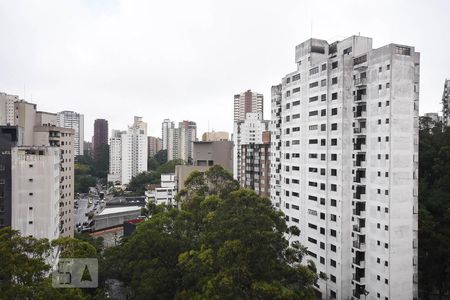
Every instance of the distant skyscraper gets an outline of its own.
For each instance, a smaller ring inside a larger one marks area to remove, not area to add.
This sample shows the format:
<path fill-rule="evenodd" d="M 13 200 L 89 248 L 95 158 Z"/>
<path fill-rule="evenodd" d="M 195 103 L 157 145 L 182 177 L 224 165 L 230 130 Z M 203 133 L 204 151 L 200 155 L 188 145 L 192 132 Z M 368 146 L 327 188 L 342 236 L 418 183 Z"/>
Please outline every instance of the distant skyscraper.
<path fill-rule="evenodd" d="M 13 95 L 9 95 L 5 93 L 0 92 L 0 125 L 14 125 L 14 102 L 19 100 L 17 96 Z"/>
<path fill-rule="evenodd" d="M 172 130 L 175 126 L 174 127 L 174 122 L 171 122 L 170 119 L 164 119 L 163 123 L 162 124 L 162 149 L 164 150 L 168 149 L 169 143 L 170 143 L 170 139 L 169 134 L 171 128 Z"/>
<path fill-rule="evenodd" d="M 94 122 L 94 129 L 93 143 L 92 145 L 94 153 L 96 148 L 97 149 L 98 149 L 100 145 L 107 145 L 108 143 L 108 121 L 104 119 L 96 119 Z"/>
<path fill-rule="evenodd" d="M 322 299 L 417 299 L 418 191 L 418 123 L 420 56 L 412 46 L 389 44 L 376 49 L 372 49 L 372 38 L 353 36 L 330 44 L 325 40 L 309 39 L 295 48 L 296 68 L 283 77 L 281 89 L 277 86 L 272 88 L 272 161 L 271 198 L 274 206 L 284 212 L 288 225 L 298 227 L 301 231 L 300 236 L 293 236 L 291 241 L 298 241 L 308 249 L 305 260 L 312 260 L 321 275 L 316 285 Z"/>
<path fill-rule="evenodd" d="M 75 133 L 74 142 L 74 156 L 83 155 L 84 151 L 84 118 L 83 114 L 80 114 L 76 112 L 70 111 L 62 111 L 57 114 L 57 126 L 61 127 L 66 128 L 74 129 Z"/>
<path fill-rule="evenodd" d="M 443 125 L 446 126 L 450 126 L 450 79 L 446 79 L 444 83 L 444 87 L 442 99 L 443 111 Z"/>
<path fill-rule="evenodd" d="M 148 155 L 150 158 L 152 157 L 161 150 L 162 150 L 162 140 L 161 138 L 149 136 L 148 139 Z"/>
<path fill-rule="evenodd" d="M 233 172 L 234 178 L 241 182 L 240 178 L 242 174 L 241 169 L 242 164 L 241 157 L 241 145 L 259 144 L 263 144 L 263 132 L 267 131 L 269 122 L 264 120 L 261 112 L 256 113 L 247 113 L 246 118 L 242 121 L 235 122 L 234 125 L 233 142 L 234 140 L 233 161 Z"/>
<path fill-rule="evenodd" d="M 108 181 L 114 182 L 119 181 L 123 184 L 127 184 L 130 182 L 131 178 L 142 172 L 147 172 L 148 150 L 147 123 L 143 122 L 141 117 L 136 117 L 135 115 L 133 125 L 129 126 L 127 132 L 122 132 L 116 130 L 112 132 L 112 136 L 110 142 L 110 168 L 108 177 Z"/>
<path fill-rule="evenodd" d="M 264 131 L 262 134 L 262 143 L 250 143 L 241 145 L 240 173 L 240 186 L 247 189 L 252 189 L 259 195 L 265 197 L 269 197 L 270 185 L 270 147 L 271 149 L 270 140 L 270 131 Z"/>
<path fill-rule="evenodd" d="M 244 121 L 247 113 L 261 113 L 263 116 L 263 95 L 248 90 L 248 91 L 238 94 L 234 95 L 234 122 Z"/>
<path fill-rule="evenodd" d="M 197 128 L 195 122 L 184 120 L 186 121 L 179 122 L 178 128 L 169 128 L 168 135 L 168 160 L 181 159 L 188 163 L 192 163 L 193 157 L 193 142 L 197 141 Z"/>

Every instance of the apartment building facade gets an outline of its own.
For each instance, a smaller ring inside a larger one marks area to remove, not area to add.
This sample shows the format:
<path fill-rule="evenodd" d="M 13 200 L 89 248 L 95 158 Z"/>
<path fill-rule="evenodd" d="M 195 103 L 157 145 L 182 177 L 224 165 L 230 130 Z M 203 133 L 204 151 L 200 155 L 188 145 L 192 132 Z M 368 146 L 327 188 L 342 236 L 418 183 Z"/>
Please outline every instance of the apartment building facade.
<path fill-rule="evenodd" d="M 57 126 L 60 127 L 73 129 L 75 133 L 74 136 L 74 156 L 84 155 L 84 115 L 73 111 L 63 111 L 58 113 L 57 114 Z"/>
<path fill-rule="evenodd" d="M 10 95 L 2 92 L 0 92 L 0 125 L 14 125 L 14 102 L 19 100 L 18 96 L 14 95 Z"/>
<path fill-rule="evenodd" d="M 162 150 L 162 139 L 157 137 L 149 136 L 148 139 L 148 155 L 149 157 L 153 157 L 157 153 Z"/>
<path fill-rule="evenodd" d="M 443 114 L 443 122 L 444 126 L 450 126 L 450 79 L 446 79 L 444 83 L 443 96 L 442 95 Z"/>
<path fill-rule="evenodd" d="M 258 144 L 263 144 L 263 132 L 267 131 L 268 127 L 269 121 L 263 120 L 263 114 L 260 112 L 255 112 L 251 113 L 247 113 L 245 119 L 234 123 L 233 138 L 234 147 L 233 150 L 233 175 L 236 180 L 240 181 L 241 175 L 241 164 L 242 166 L 241 157 L 241 145 Z"/>
<path fill-rule="evenodd" d="M 121 140 L 122 134 L 127 133 L 124 131 L 116 130 L 112 130 L 110 139 L 110 143 L 109 154 L 110 152 L 109 167 L 108 182 L 112 182 L 114 183 L 121 182 L 122 157 L 122 138 Z"/>
<path fill-rule="evenodd" d="M 92 141 L 92 147 L 93 151 L 96 156 L 98 152 L 102 145 L 108 145 L 108 132 L 109 134 L 108 121 L 105 119 L 96 119 L 94 122 L 94 133 Z"/>
<path fill-rule="evenodd" d="M 192 163 L 193 157 L 193 142 L 197 141 L 197 127 L 195 122 L 185 120 L 181 122 L 180 121 L 177 128 L 173 127 L 168 129 L 168 139 L 167 143 L 168 159 L 169 160 L 181 159 L 187 163 Z M 163 143 L 164 145 L 164 138 Z"/>
<path fill-rule="evenodd" d="M 263 103 L 264 99 L 263 95 L 258 93 L 247 90 L 248 91 L 238 94 L 234 95 L 234 122 L 238 122 L 246 120 L 246 113 L 259 113 L 263 114 Z"/>
<path fill-rule="evenodd" d="M 320 279 L 316 287 L 324 299 L 417 299 L 417 263 L 418 125 L 418 113 L 420 58 L 414 47 L 391 44 L 373 50 L 371 37 L 352 36 L 344 40 L 330 44 L 323 40 L 310 39 L 297 46 L 295 58 L 297 69 L 283 77 L 281 85 L 272 87 L 271 199 L 274 205 L 285 213 L 287 222 L 301 229 L 299 241 L 308 248 L 308 259 L 313 260 L 319 272 L 329 279 Z"/>
<path fill-rule="evenodd" d="M 250 143 L 241 145 L 240 172 L 240 184 L 242 188 L 252 189 L 259 195 L 265 197 L 269 197 L 270 191 L 270 151 L 271 147 L 270 140 L 270 131 L 264 131 L 262 134 L 262 143 Z"/>

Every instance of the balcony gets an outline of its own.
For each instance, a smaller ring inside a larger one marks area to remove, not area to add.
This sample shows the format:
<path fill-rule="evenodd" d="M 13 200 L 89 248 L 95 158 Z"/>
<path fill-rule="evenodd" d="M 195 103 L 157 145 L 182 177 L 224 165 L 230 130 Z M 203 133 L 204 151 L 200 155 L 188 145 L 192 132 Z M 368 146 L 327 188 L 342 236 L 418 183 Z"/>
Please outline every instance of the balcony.
<path fill-rule="evenodd" d="M 355 78 L 354 81 L 354 85 L 358 87 L 363 87 L 367 85 L 367 78 L 363 77 L 358 77 L 360 78 Z"/>
<path fill-rule="evenodd" d="M 359 135 L 366 135 L 366 128 L 362 128 L 361 127 L 357 128 L 354 128 L 353 130 L 354 134 Z"/>
<path fill-rule="evenodd" d="M 353 242 L 353 248 L 355 248 L 360 251 L 366 251 L 366 246 L 364 242 L 354 241 Z"/>
<path fill-rule="evenodd" d="M 357 102 L 363 102 L 367 101 L 366 94 L 356 94 L 358 95 L 354 95 L 354 101 Z"/>
<path fill-rule="evenodd" d="M 364 275 L 364 273 L 361 275 L 357 274 L 359 273 L 354 273 L 353 276 L 352 280 L 360 284 L 361 285 L 365 285 L 366 283 Z"/>
<path fill-rule="evenodd" d="M 352 260 L 353 265 L 354 265 L 359 268 L 365 269 L 365 263 L 364 258 L 361 258 L 359 259 L 355 257 Z"/>
<path fill-rule="evenodd" d="M 353 226 L 353 231 L 360 235 L 365 235 L 366 233 L 366 228 L 364 226 L 354 225 Z"/>

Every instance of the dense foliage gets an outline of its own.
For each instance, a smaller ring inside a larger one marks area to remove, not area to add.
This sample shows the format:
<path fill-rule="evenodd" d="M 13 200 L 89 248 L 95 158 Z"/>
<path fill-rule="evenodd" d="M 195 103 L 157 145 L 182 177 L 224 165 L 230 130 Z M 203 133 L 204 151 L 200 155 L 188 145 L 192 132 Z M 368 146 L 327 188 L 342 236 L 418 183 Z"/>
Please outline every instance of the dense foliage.
<path fill-rule="evenodd" d="M 75 172 L 75 193 L 87 193 L 90 187 L 94 187 L 98 179 L 105 183 L 108 172 L 109 166 L 109 145 L 100 145 L 96 150 L 93 157 L 87 155 L 77 156 L 75 166 L 74 164 Z"/>
<path fill-rule="evenodd" d="M 50 274 L 51 267 L 48 264 L 48 258 L 58 245 L 62 251 L 60 257 L 97 257 L 96 248 L 87 242 L 76 239 L 66 237 L 55 240 L 51 243 L 46 239 L 38 239 L 31 237 L 21 237 L 18 232 L 6 227 L 0 229 L 0 299 L 97 299 L 102 299 L 102 289 L 95 290 L 65 289 L 53 289 Z"/>
<path fill-rule="evenodd" d="M 238 190 L 239 186 L 232 176 L 219 166 L 215 166 L 205 173 L 196 172 L 186 181 L 186 188 L 178 199 L 183 201 L 180 209 L 176 208 L 150 205 L 152 215 L 150 219 L 138 225 L 137 231 L 119 246 L 108 250 L 106 256 L 107 273 L 125 283 L 129 288 L 129 297 L 138 299 L 313 299 L 312 286 L 317 278 L 312 264 L 308 267 L 301 264 L 305 249 L 296 243 L 289 244 L 286 236 L 299 235 L 297 227 L 288 228 L 282 214 L 273 209 L 269 200 L 258 196 L 251 190 Z"/>
<path fill-rule="evenodd" d="M 439 298 L 450 293 L 450 128 L 442 128 L 442 124 L 433 122 L 428 118 L 421 118 L 420 127 L 419 164 L 419 286 L 423 299 L 430 299 L 431 295 L 437 294 Z"/>

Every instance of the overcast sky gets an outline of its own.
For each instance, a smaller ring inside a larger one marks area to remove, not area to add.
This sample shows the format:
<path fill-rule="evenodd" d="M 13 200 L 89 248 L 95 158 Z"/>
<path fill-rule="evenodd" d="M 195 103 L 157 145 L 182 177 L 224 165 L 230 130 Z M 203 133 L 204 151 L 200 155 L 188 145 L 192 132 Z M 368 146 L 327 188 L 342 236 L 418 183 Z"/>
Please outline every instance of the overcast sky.
<path fill-rule="evenodd" d="M 161 121 L 166 117 L 174 121 L 189 120 L 197 122 L 199 135 L 209 129 L 231 131 L 233 119 L 233 95 L 249 89 L 265 95 L 265 117 L 270 118 L 270 87 L 280 82 L 281 77 L 295 69 L 294 50 L 296 45 L 313 36 L 330 42 L 359 34 L 373 38 L 373 46 L 377 47 L 393 42 L 415 46 L 421 54 L 421 80 L 420 113 L 441 110 L 440 102 L 445 77 L 450 78 L 450 0 L 368 1 L 319 1 L 289 0 L 267 1 L 229 0 L 217 1 L 83 0 L 79 1 L 51 0 L 28 1 L 16 0 L 0 0 L 0 91 L 19 96 L 38 104 L 38 110 L 50 111 L 73 110 L 85 114 L 85 140 L 90 140 L 93 130 L 93 121 L 97 118 L 108 118 L 110 129 L 125 129 L 132 121 L 134 115 L 142 116 L 149 125 L 149 134 L 161 136 Z"/>

